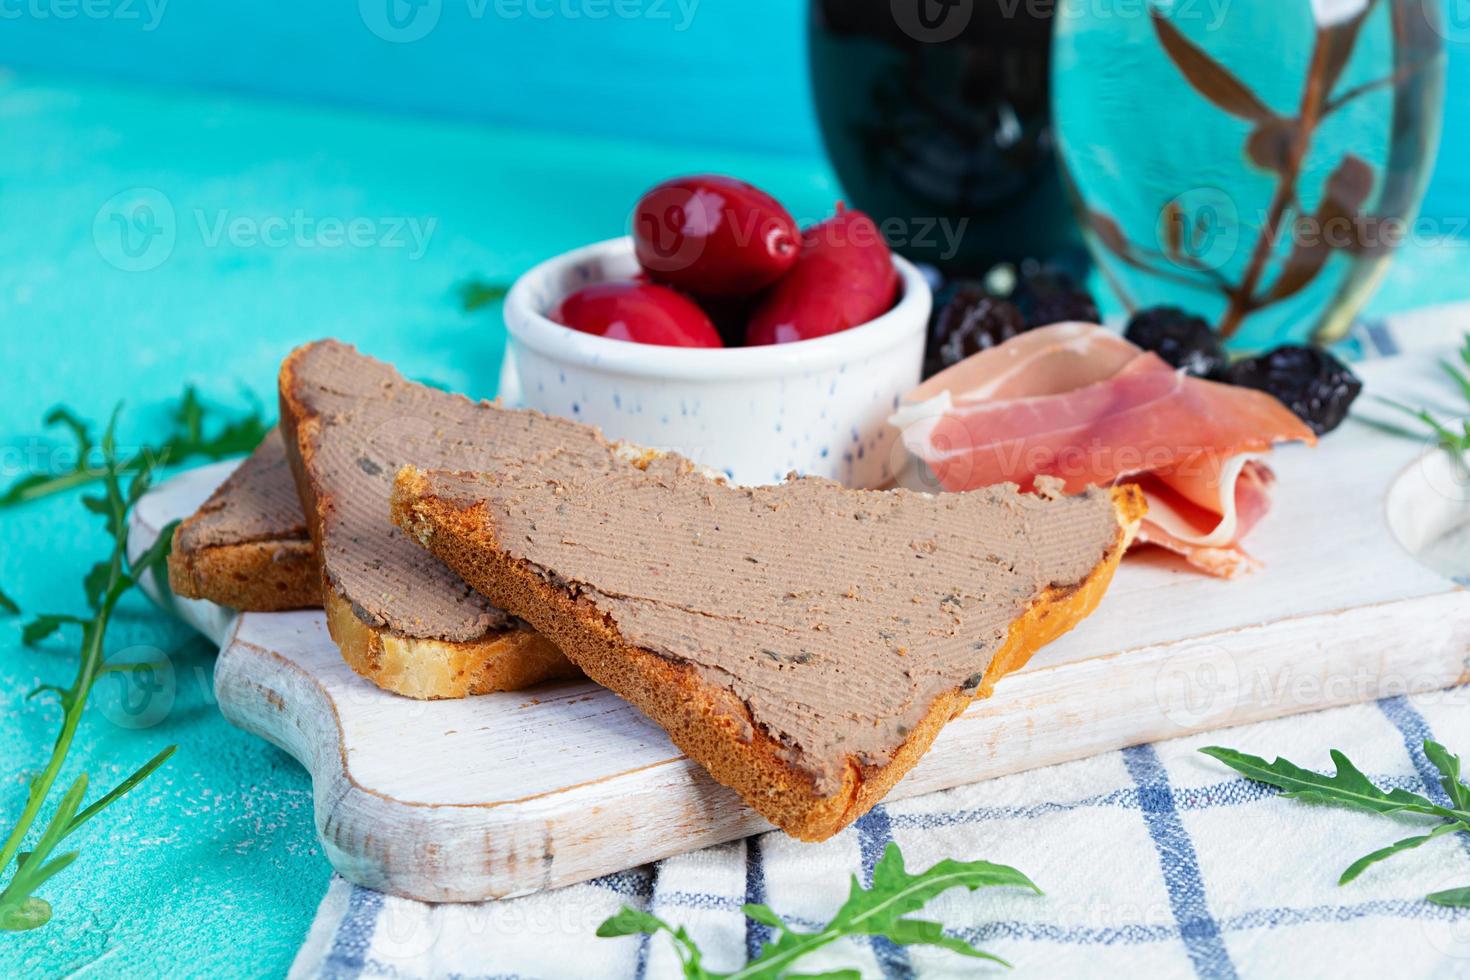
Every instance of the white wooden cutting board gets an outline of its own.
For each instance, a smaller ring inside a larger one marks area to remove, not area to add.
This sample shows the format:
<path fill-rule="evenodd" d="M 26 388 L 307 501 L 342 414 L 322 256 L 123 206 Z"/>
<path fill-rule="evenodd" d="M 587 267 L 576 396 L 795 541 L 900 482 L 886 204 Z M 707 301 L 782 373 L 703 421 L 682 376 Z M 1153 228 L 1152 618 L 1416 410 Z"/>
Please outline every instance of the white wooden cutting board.
<path fill-rule="evenodd" d="M 1276 508 L 1248 542 L 1267 569 L 1235 583 L 1201 577 L 1161 554 L 1126 559 L 1100 611 L 944 729 L 928 756 L 894 789 L 893 798 L 910 796 L 1174 736 L 1411 691 L 1432 690 L 1470 681 L 1470 592 L 1422 566 L 1394 539 L 1385 510 L 1386 493 L 1402 473 L 1413 475 L 1426 446 L 1350 422 L 1315 450 L 1287 446 L 1272 459 L 1280 478 Z M 389 893 L 432 901 L 480 900 L 557 887 L 768 829 L 769 825 L 687 759 L 639 711 L 588 681 L 452 702 L 415 702 L 382 692 L 344 666 L 319 613 L 243 614 L 166 596 L 157 597 L 222 645 L 214 680 L 220 709 L 230 721 L 278 745 L 305 765 L 314 782 L 316 826 L 331 864 L 348 879 Z M 133 548 L 142 549 L 168 521 L 190 514 L 230 469 L 223 464 L 192 471 L 157 489 L 136 509 Z M 1448 390 L 1430 359 L 1400 359 L 1365 366 L 1369 390 L 1421 403 Z M 1407 506 L 1420 518 L 1446 510 L 1464 489 L 1436 479 L 1408 480 Z"/>

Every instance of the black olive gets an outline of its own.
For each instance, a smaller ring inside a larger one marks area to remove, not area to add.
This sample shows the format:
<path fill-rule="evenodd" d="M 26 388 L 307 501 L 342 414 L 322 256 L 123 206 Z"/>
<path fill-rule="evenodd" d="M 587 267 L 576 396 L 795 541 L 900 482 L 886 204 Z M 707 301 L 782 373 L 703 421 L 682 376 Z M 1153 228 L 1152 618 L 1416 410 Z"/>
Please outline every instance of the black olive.
<path fill-rule="evenodd" d="M 1014 304 L 993 295 L 977 283 L 965 283 L 956 287 L 948 301 L 940 309 L 933 322 L 926 354 L 925 377 L 930 376 L 956 364 L 972 355 L 996 346 L 1025 331 L 1029 327 L 1018 309 Z"/>
<path fill-rule="evenodd" d="M 1350 369 L 1330 353 L 1319 347 L 1287 345 L 1261 356 L 1240 360 L 1229 366 L 1226 378 L 1230 383 L 1269 392 L 1288 407 L 1320 436 L 1336 429 L 1346 417 L 1350 407 L 1362 390 L 1362 383 Z"/>
<path fill-rule="evenodd" d="M 1100 314 L 1094 298 L 1067 273 L 1056 268 L 1026 263 L 1022 268 L 1019 280 L 1012 298 L 1024 317 L 1028 327 L 1034 328 L 1056 323 L 1074 321 L 1090 323 L 1100 323 Z"/>
<path fill-rule="evenodd" d="M 1125 331 L 1125 338 L 1144 349 L 1154 352 L 1171 365 L 1197 377 L 1221 378 L 1228 364 L 1228 359 L 1217 337 L 1207 322 L 1176 307 L 1158 307 L 1140 311 L 1133 316 Z"/>

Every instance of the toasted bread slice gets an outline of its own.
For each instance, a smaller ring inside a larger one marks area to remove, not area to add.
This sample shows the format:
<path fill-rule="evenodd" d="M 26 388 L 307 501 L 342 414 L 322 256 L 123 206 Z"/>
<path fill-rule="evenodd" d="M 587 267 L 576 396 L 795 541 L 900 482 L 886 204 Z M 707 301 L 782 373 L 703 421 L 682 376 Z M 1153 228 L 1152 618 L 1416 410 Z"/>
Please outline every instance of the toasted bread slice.
<path fill-rule="evenodd" d="M 628 699 L 664 728 L 679 747 L 773 823 L 798 839 L 824 840 L 870 809 L 925 752 L 944 723 L 1096 608 L 1144 512 L 1143 497 L 1133 486 L 1063 498 L 1048 488 L 1032 496 L 1009 486 L 936 497 L 909 492 L 850 491 L 827 481 L 803 479 L 772 487 L 740 489 L 696 481 L 672 458 L 639 471 L 586 480 L 558 480 L 534 465 L 487 474 L 401 470 L 392 501 L 393 520 L 484 594 L 541 630 L 594 680 Z"/>
<path fill-rule="evenodd" d="M 466 585 L 457 575 L 405 537 L 388 519 L 393 476 L 404 463 L 428 467 L 461 466 L 492 470 L 538 458 L 554 472 L 569 477 L 634 468 L 633 454 L 608 443 L 591 427 L 529 411 L 507 409 L 408 381 L 389 366 L 334 340 L 299 347 L 285 360 L 280 373 L 281 428 L 310 534 L 321 558 L 323 602 L 331 635 L 352 668 L 385 689 L 414 698 L 448 698 L 520 688 L 551 678 L 580 676 L 580 672 L 545 639 Z"/>
<path fill-rule="evenodd" d="M 174 594 L 212 601 L 241 611 L 270 612 L 322 607 L 324 598 L 322 571 L 308 531 L 280 432 L 274 429 L 256 450 L 176 532 L 168 568 Z M 497 648 L 404 638 L 389 631 L 370 628 L 355 616 L 348 602 L 328 588 L 324 600 L 329 627 L 350 667 L 382 688 L 420 699 L 465 697 L 470 694 L 527 687 L 547 677 L 576 674 L 553 643 L 528 628 L 509 629 L 497 638 Z"/>
<path fill-rule="evenodd" d="M 552 678 L 579 676 L 579 672 L 547 637 L 529 628 L 509 628 L 479 642 L 459 643 L 405 637 L 392 631 L 369 626 L 354 614 L 351 604 L 329 587 L 324 590 L 318 577 L 318 595 L 325 593 L 325 606 L 329 631 L 349 667 L 384 690 L 420 700 L 454 699 L 497 691 L 519 690 Z"/>
<path fill-rule="evenodd" d="M 170 586 L 177 596 L 210 601 L 242 611 L 271 612 L 321 606 L 320 571 L 278 429 L 273 431 L 195 513 L 176 528 L 168 561 Z"/>

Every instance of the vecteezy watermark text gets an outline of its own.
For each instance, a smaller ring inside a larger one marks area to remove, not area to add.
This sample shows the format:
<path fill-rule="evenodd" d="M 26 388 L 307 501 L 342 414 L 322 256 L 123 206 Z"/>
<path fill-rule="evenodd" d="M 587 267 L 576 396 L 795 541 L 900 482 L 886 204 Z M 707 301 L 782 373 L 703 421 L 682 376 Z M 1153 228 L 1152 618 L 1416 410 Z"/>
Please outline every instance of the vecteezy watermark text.
<path fill-rule="evenodd" d="M 195 208 L 193 215 L 201 240 L 206 247 L 213 248 L 223 244 L 238 248 L 374 248 L 405 249 L 408 258 L 416 260 L 422 256 L 437 225 L 437 217 L 422 218 L 411 216 L 355 217 L 315 216 L 298 207 L 288 214 L 260 217 L 232 214 L 227 208 L 210 212 Z"/>
<path fill-rule="evenodd" d="M 462 0 L 463 14 L 471 23 L 487 19 L 547 21 L 555 19 L 573 21 L 642 20 L 668 23 L 676 33 L 686 31 L 692 24 L 701 0 Z M 371 33 L 391 43 L 411 43 L 427 37 L 439 24 L 444 8 L 444 0 L 359 0 L 359 16 Z"/>
<path fill-rule="evenodd" d="M 1054 18 L 1072 20 L 1086 18 L 1094 21 L 1140 19 L 1150 18 L 1159 5 L 1152 0 L 1079 0 L 1069 3 L 1058 0 L 981 0 L 985 5 L 986 19 L 1046 21 Z M 978 0 L 890 0 L 890 10 L 895 23 L 906 34 L 919 42 L 940 44 L 957 39 L 972 24 Z M 1167 11 L 1171 22 L 1200 22 L 1206 31 L 1214 31 L 1223 26 L 1233 0 L 1175 0 Z"/>
<path fill-rule="evenodd" d="M 204 248 L 266 249 L 315 249 L 324 250 L 377 248 L 402 251 L 409 260 L 422 258 L 438 225 L 438 217 L 395 215 L 319 215 L 300 207 L 280 214 L 244 214 L 229 208 L 190 208 L 181 215 L 167 196 L 153 188 L 134 188 L 115 195 L 100 207 L 93 222 L 93 242 L 103 259 L 118 269 L 135 272 L 155 269 L 171 256 L 180 238 L 196 238 Z"/>
<path fill-rule="evenodd" d="M 142 31 L 150 32 L 158 28 L 170 0 L 0 0 L 0 21 L 34 20 L 38 21 L 109 20 L 138 23 Z"/>
<path fill-rule="evenodd" d="M 496 17 L 509 20 L 524 18 L 538 20 L 562 19 L 571 20 L 663 20 L 671 22 L 674 30 L 682 32 L 689 29 L 701 0 L 465 0 L 473 19 L 483 16 L 487 4 Z"/>

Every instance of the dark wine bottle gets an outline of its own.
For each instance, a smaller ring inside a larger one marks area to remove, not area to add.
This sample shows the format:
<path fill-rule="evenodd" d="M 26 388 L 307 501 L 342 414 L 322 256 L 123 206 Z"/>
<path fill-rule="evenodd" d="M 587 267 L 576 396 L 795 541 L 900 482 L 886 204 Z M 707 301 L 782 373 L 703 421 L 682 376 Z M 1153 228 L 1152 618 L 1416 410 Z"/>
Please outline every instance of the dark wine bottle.
<path fill-rule="evenodd" d="M 810 0 L 809 56 L 816 108 L 826 149 L 849 201 L 878 220 L 900 253 L 957 274 L 973 274 L 999 262 L 1051 257 L 1080 247 L 1081 240 L 1058 176 L 1051 128 L 1049 87 L 1052 4 L 982 0 Z"/>

